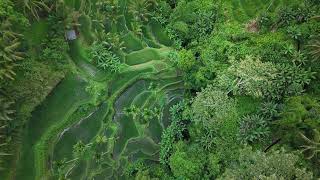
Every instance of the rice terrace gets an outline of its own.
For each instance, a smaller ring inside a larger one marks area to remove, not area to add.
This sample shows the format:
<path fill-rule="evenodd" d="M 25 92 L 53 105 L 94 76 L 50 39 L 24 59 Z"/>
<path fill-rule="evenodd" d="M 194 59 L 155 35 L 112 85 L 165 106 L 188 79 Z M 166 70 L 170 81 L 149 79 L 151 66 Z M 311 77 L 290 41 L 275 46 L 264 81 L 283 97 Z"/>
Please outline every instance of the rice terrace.
<path fill-rule="evenodd" d="M 244 180 L 259 179 L 263 180 L 280 179 L 315 180 L 320 179 L 320 2 L 316 0 L 0 0 L 0 180 L 154 180 L 194 180 L 225 179 Z"/>

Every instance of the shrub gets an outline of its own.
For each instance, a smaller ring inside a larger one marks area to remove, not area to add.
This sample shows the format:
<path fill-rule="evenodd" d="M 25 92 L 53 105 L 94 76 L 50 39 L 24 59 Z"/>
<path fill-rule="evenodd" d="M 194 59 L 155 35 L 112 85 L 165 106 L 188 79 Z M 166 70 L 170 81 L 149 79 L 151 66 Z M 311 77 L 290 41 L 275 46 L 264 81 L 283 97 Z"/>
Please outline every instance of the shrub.
<path fill-rule="evenodd" d="M 319 129 L 320 125 L 318 121 L 320 117 L 320 106 L 319 102 L 311 97 L 306 95 L 301 96 L 297 96 L 288 98 L 285 102 L 283 111 L 281 111 L 280 115 L 280 119 L 274 123 L 278 129 L 278 133 L 282 136 L 284 141 L 289 143 L 296 148 L 300 146 L 302 140 L 299 134 L 301 132 L 308 134 L 314 129 Z"/>
<path fill-rule="evenodd" d="M 182 142 L 178 142 L 175 146 L 175 151 L 170 158 L 169 164 L 171 169 L 173 173 L 176 178 L 195 179 L 199 179 L 203 177 L 205 165 L 205 158 L 204 154 L 201 149 L 194 144 L 188 145 Z"/>
<path fill-rule="evenodd" d="M 202 1 L 204 0 L 193 0 L 191 1 L 179 1 L 177 5 L 174 9 L 170 17 L 170 22 L 168 26 L 170 30 L 169 31 L 173 34 L 175 34 L 175 38 L 180 39 L 184 45 L 190 44 L 191 40 L 195 40 L 203 38 L 208 35 L 213 31 L 214 26 L 218 19 L 218 9 L 215 7 L 213 2 L 208 0 Z"/>
<path fill-rule="evenodd" d="M 242 143 L 247 143 L 245 142 L 251 143 L 257 141 L 261 141 L 261 140 L 269 135 L 270 131 L 267 120 L 265 118 L 255 114 L 251 115 L 247 115 L 242 118 L 241 119 L 239 123 L 239 132 L 238 136 Z"/>
<path fill-rule="evenodd" d="M 313 179 L 313 174 L 299 167 L 299 162 L 300 160 L 298 156 L 294 154 L 285 152 L 283 149 L 279 151 L 273 151 L 267 154 L 263 152 L 258 151 L 254 151 L 249 147 L 240 150 L 240 156 L 238 160 L 238 164 L 233 167 L 229 167 L 225 172 L 219 179 L 233 179 L 237 180 L 244 179 L 295 179 L 303 180 L 301 179 Z"/>
<path fill-rule="evenodd" d="M 208 87 L 204 89 L 199 93 L 197 95 L 195 99 L 193 100 L 192 105 L 192 115 L 193 113 L 192 119 L 195 123 L 199 123 L 209 127 L 212 125 L 221 123 L 225 123 L 230 117 L 234 117 L 236 113 L 235 110 L 236 102 L 232 99 L 228 97 L 227 93 L 221 91 L 212 86 L 208 86 Z"/>
<path fill-rule="evenodd" d="M 269 62 L 262 62 L 259 58 L 255 58 L 248 56 L 239 62 L 231 61 L 231 65 L 227 71 L 218 79 L 219 83 L 222 88 L 227 89 L 235 94 L 239 94 L 248 95 L 255 97 L 265 97 L 267 92 L 271 89 L 274 88 L 272 82 L 276 77 L 277 73 L 277 69 L 275 65 Z"/>
<path fill-rule="evenodd" d="M 183 117 L 182 114 L 183 109 L 184 111 L 185 106 L 184 102 L 180 102 L 179 104 L 175 105 L 170 109 L 171 117 L 172 122 L 171 123 L 168 127 L 163 133 L 161 138 L 160 157 L 160 163 L 167 165 L 169 164 L 169 159 L 171 155 L 173 152 L 173 146 L 176 141 L 183 139 L 183 132 L 185 131 L 186 127 L 186 122 Z"/>
<path fill-rule="evenodd" d="M 314 74 L 311 70 L 307 70 L 296 65 L 284 64 L 276 64 L 269 62 L 262 62 L 259 58 L 255 58 L 248 56 L 239 62 L 233 61 L 229 62 L 232 64 L 227 71 L 218 78 L 218 83 L 220 87 L 236 94 L 245 95 L 249 95 L 254 97 L 275 100 L 280 100 L 284 97 L 296 95 L 300 94 L 304 91 L 304 87 L 310 83 L 312 78 L 314 78 Z"/>
<path fill-rule="evenodd" d="M 61 69 L 63 65 L 67 64 L 68 63 L 67 58 L 68 60 L 67 53 L 69 50 L 69 46 L 67 42 L 61 37 L 56 37 L 51 39 L 46 42 L 45 46 L 41 54 L 40 59 L 44 61 L 53 62 L 53 64 L 57 65 L 57 67 Z"/>

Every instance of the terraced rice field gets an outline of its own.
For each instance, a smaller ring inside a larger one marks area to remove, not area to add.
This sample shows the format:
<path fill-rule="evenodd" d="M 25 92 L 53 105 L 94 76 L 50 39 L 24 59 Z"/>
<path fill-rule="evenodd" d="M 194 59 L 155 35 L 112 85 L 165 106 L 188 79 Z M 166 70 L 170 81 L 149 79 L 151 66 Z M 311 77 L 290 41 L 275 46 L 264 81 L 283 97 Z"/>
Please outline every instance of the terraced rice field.
<path fill-rule="evenodd" d="M 63 160 L 69 161 L 66 165 L 68 170 L 66 177 L 74 180 L 87 179 L 125 179 L 124 170 L 127 165 L 139 159 L 144 159 L 150 163 L 158 163 L 159 150 L 162 131 L 170 124 L 169 108 L 181 100 L 183 95 L 183 83 L 177 72 L 168 62 L 167 55 L 170 50 L 171 42 L 160 25 L 153 22 L 145 25 L 143 38 L 136 37 L 127 27 L 126 14 L 119 18 L 117 29 L 126 32 L 121 38 L 124 42 L 126 48 L 121 53 L 127 66 L 118 75 L 112 75 L 99 70 L 88 62 L 84 49 L 85 40 L 93 37 L 83 37 L 70 43 L 70 56 L 76 66 L 76 72 L 70 74 L 59 84 L 45 101 L 34 113 L 28 125 L 33 127 L 24 135 L 23 147 L 16 177 L 25 180 L 57 179 L 54 175 L 54 162 L 59 162 Z M 99 148 L 104 153 L 102 163 L 87 157 L 80 160 L 73 160 L 73 146 L 81 140 L 85 145 L 93 142 L 97 136 L 107 136 L 107 142 L 102 144 Z M 125 113 L 125 109 L 134 105 L 140 109 L 160 109 L 161 117 L 153 119 L 146 123 L 142 123 Z M 97 106 L 88 106 L 94 98 L 85 91 L 89 81 L 94 81 L 104 84 L 106 94 L 102 102 Z M 81 31 L 91 31 L 87 27 Z M 82 33 L 86 36 L 91 33 Z"/>

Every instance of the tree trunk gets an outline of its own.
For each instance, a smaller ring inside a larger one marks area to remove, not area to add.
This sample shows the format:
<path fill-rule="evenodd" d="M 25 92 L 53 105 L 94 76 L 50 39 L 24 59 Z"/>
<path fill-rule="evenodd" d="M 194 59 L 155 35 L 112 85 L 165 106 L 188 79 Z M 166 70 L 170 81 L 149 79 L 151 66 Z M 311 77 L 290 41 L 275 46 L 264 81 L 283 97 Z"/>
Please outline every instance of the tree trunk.
<path fill-rule="evenodd" d="M 281 140 L 281 138 L 277 138 L 279 139 L 274 140 L 271 145 L 270 144 L 267 148 L 266 147 L 264 151 L 265 153 L 269 150 L 275 145 L 279 143 Z"/>

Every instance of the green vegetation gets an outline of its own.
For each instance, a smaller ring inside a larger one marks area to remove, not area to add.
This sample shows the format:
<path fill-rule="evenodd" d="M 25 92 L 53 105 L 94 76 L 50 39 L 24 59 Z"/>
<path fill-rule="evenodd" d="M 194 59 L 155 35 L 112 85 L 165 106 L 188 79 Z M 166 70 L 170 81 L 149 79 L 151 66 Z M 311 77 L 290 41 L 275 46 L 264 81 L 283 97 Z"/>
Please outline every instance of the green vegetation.
<path fill-rule="evenodd" d="M 320 2 L 313 0 L 92 0 L 0 0 L 0 180 L 49 180 L 150 179 L 168 180 L 173 179 L 193 180 L 204 179 L 319 179 L 320 175 L 320 24 Z"/>

